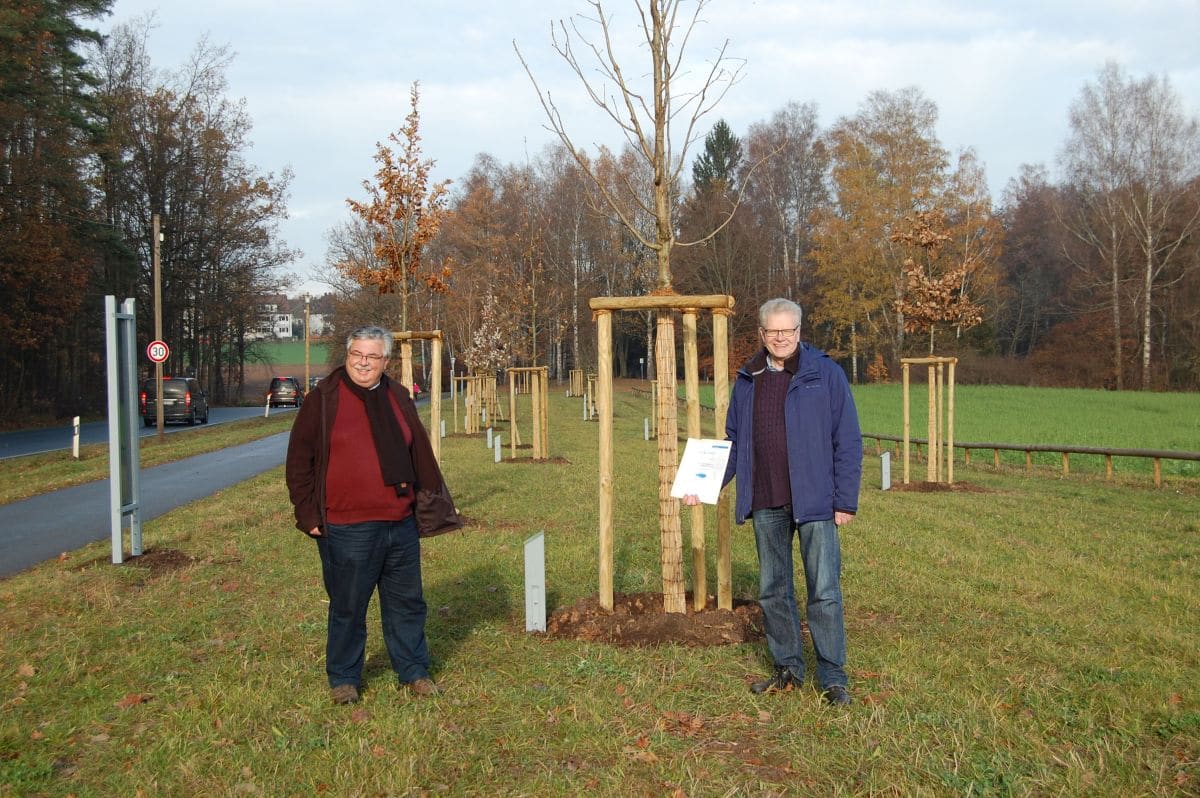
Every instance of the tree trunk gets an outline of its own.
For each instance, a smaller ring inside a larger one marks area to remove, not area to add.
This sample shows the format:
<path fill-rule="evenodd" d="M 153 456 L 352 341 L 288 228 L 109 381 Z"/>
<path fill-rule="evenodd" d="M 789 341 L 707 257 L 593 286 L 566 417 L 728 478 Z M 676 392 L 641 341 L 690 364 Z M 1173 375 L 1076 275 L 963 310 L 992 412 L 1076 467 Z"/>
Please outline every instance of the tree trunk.
<path fill-rule="evenodd" d="M 1111 308 L 1113 328 L 1113 361 L 1115 377 L 1115 386 L 1118 391 L 1123 389 L 1122 349 L 1120 320 L 1119 259 L 1117 244 L 1117 235 L 1114 229 L 1112 233 L 1112 246 L 1110 250 L 1111 290 L 1112 304 Z"/>
<path fill-rule="evenodd" d="M 664 611 L 671 613 L 686 613 L 686 601 L 683 568 L 683 551 L 679 502 L 669 494 L 676 475 L 678 455 L 677 402 L 675 366 L 675 340 L 673 320 L 670 310 L 658 311 L 655 363 L 659 389 L 658 398 L 659 518 Z"/>

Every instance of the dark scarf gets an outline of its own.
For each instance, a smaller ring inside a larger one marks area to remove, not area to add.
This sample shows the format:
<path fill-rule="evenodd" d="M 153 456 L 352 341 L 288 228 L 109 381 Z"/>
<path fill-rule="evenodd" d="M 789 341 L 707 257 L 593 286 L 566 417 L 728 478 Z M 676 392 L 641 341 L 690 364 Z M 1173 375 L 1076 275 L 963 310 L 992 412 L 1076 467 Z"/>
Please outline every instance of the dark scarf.
<path fill-rule="evenodd" d="M 394 486 L 397 495 L 402 496 L 410 492 L 412 484 L 416 479 L 410 452 L 401 427 L 393 409 L 389 396 L 391 392 L 390 381 L 386 374 L 382 375 L 379 384 L 373 389 L 366 389 L 354 383 L 347 374 L 343 373 L 341 382 L 364 404 L 383 478 L 385 484 Z"/>

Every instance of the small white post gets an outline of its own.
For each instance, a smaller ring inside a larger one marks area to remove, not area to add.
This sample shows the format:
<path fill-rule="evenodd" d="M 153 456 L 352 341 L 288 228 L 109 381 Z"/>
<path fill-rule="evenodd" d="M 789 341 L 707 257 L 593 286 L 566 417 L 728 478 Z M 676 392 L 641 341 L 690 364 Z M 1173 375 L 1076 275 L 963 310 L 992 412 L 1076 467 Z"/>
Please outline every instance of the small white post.
<path fill-rule="evenodd" d="M 526 540 L 524 548 L 525 562 L 526 628 L 527 632 L 533 631 L 546 632 L 545 564 L 544 531 L 540 531 Z"/>
<path fill-rule="evenodd" d="M 266 400 L 264 406 L 264 418 L 267 418 L 269 416 L 270 402 L 271 395 L 269 391 L 266 396 Z"/>
<path fill-rule="evenodd" d="M 493 429 L 489 426 L 486 431 L 486 442 L 487 448 L 492 448 L 493 444 Z"/>
<path fill-rule="evenodd" d="M 74 459 L 79 459 L 80 435 L 80 417 L 76 415 L 73 419 L 72 455 Z"/>
<path fill-rule="evenodd" d="M 890 464 L 891 453 L 888 450 L 881 453 L 881 489 L 886 491 L 890 489 L 891 485 Z"/>
<path fill-rule="evenodd" d="M 488 412 L 486 407 L 481 409 L 482 415 L 482 422 L 487 425 L 488 422 Z"/>
<path fill-rule="evenodd" d="M 588 402 L 586 394 L 583 397 L 583 413 L 582 417 L 584 421 L 588 420 Z"/>
<path fill-rule="evenodd" d="M 648 441 L 650 440 L 649 419 L 648 417 L 644 417 L 644 440 Z"/>
<path fill-rule="evenodd" d="M 440 437 L 445 439 L 446 435 L 446 422 L 443 418 L 440 423 Z"/>
<path fill-rule="evenodd" d="M 497 434 L 494 440 L 494 463 L 500 463 L 502 459 L 501 450 L 501 435 Z"/>

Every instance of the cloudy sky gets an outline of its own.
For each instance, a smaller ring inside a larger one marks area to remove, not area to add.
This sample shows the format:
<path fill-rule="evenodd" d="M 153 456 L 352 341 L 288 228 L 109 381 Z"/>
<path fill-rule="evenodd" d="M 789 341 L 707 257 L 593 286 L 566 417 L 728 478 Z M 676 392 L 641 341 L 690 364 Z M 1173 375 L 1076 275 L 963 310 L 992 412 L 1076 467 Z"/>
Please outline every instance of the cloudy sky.
<path fill-rule="evenodd" d="M 578 81 L 550 46 L 550 23 L 592 10 L 584 0 L 115 0 L 112 15 L 100 23 L 101 31 L 154 13 L 149 51 L 157 69 L 177 69 L 203 35 L 236 53 L 227 74 L 231 96 L 243 98 L 254 125 L 250 160 L 262 171 L 294 170 L 289 217 L 281 229 L 289 245 L 305 253 L 293 267 L 297 290 L 325 290 L 310 280 L 310 268 L 325 261 L 325 231 L 350 217 L 344 200 L 363 196 L 361 182 L 373 174 L 375 144 L 404 124 L 412 81 L 420 81 L 423 152 L 434 161 L 437 179 L 455 179 L 467 173 L 477 153 L 488 152 L 503 163 L 526 162 L 554 140 L 531 85 L 513 50 L 514 39 L 542 85 L 556 97 L 575 141 L 622 147 L 621 133 L 588 105 Z M 824 127 L 857 111 L 869 92 L 915 86 L 938 106 L 940 142 L 953 153 L 972 146 L 985 164 L 995 200 L 1023 162 L 1053 166 L 1066 135 L 1068 106 L 1110 58 L 1135 77 L 1167 74 L 1189 114 L 1200 115 L 1200 0 L 904 0 L 869 2 L 803 2 L 799 0 L 710 0 L 687 52 L 699 74 L 728 39 L 727 55 L 744 61 L 743 77 L 716 110 L 739 135 L 791 101 L 816 103 Z M 604 0 L 629 66 L 645 64 L 632 0 Z"/>

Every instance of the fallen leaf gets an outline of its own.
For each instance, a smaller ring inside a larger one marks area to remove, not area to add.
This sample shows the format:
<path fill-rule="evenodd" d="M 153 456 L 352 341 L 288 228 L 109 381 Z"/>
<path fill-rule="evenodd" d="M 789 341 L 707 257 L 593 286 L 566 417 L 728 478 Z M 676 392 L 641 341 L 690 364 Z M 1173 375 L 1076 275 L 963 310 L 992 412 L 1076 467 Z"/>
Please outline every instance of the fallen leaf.
<path fill-rule="evenodd" d="M 1179 706 L 1182 702 L 1182 696 L 1178 693 L 1174 693 L 1169 696 L 1168 700 L 1168 704 L 1172 706 Z"/>
<path fill-rule="evenodd" d="M 31 732 L 30 737 L 33 740 L 41 740 L 45 738 L 45 735 L 41 731 L 35 730 Z"/>
<path fill-rule="evenodd" d="M 758 719 L 760 723 L 767 723 L 771 721 L 772 717 L 771 713 L 764 710 L 760 710 L 758 714 Z"/>
<path fill-rule="evenodd" d="M 22 677 L 31 677 L 35 675 L 35 668 L 31 665 L 27 663 L 23 663 L 18 668 L 18 675 Z"/>
<path fill-rule="evenodd" d="M 626 746 L 623 753 L 630 755 L 632 759 L 647 763 L 655 763 L 660 760 L 652 751 L 644 750 L 639 750 L 635 748 Z"/>
<path fill-rule="evenodd" d="M 148 702 L 153 696 L 148 694 L 134 693 L 128 693 L 116 703 L 117 708 L 126 709 Z"/>
<path fill-rule="evenodd" d="M 356 723 L 362 723 L 370 719 L 371 715 L 368 709 L 363 708 L 359 708 L 352 711 L 350 718 L 351 722 Z"/>
<path fill-rule="evenodd" d="M 371 747 L 371 754 L 376 758 L 382 758 L 387 754 L 386 750 L 383 746 L 376 744 Z"/>

